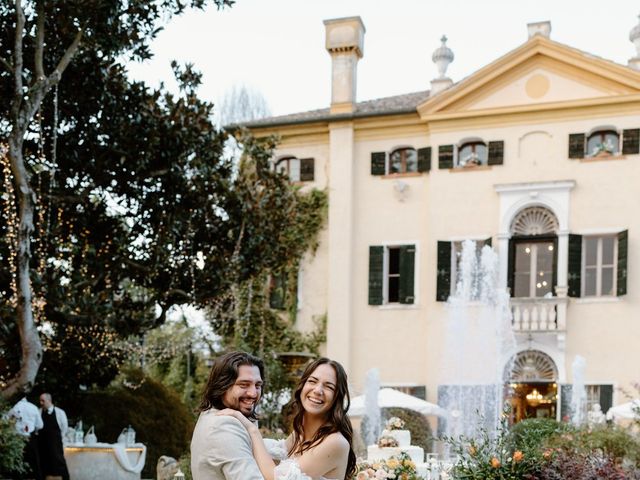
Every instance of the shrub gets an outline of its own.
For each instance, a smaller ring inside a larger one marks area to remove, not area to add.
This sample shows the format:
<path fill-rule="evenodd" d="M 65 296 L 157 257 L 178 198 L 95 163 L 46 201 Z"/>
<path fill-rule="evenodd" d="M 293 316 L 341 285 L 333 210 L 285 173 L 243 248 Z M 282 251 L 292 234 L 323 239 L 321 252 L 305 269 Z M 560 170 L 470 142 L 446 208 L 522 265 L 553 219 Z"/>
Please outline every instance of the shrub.
<path fill-rule="evenodd" d="M 505 425 L 497 430 L 495 437 L 491 435 L 485 429 L 481 427 L 479 437 L 475 439 L 446 437 L 444 439 L 451 447 L 451 453 L 457 456 L 453 471 L 453 478 L 473 480 L 511 480 L 534 479 L 538 464 L 538 459 L 529 453 L 515 448 L 510 444 L 511 440 Z"/>
<path fill-rule="evenodd" d="M 552 419 L 525 419 L 512 426 L 509 431 L 507 442 L 511 450 L 515 451 L 518 450 L 530 457 L 540 458 L 542 454 L 543 450 L 551 439 L 565 432 L 570 428 L 565 424 Z"/>
<path fill-rule="evenodd" d="M 18 434 L 15 428 L 15 420 L 4 417 L 9 408 L 6 404 L 2 403 L 0 405 L 0 474 L 21 473 L 26 471 L 26 466 L 23 462 L 23 451 L 26 438 Z"/>
<path fill-rule="evenodd" d="M 147 377 L 139 370 L 130 370 L 110 387 L 105 390 L 87 394 L 83 407 L 82 418 L 86 426 L 95 425 L 97 435 L 100 441 L 115 442 L 124 427 L 131 425 L 136 432 L 136 441 L 147 445 L 147 459 L 142 475 L 149 478 L 154 477 L 158 458 L 164 454 L 178 459 L 188 450 L 193 427 L 194 418 L 178 396 L 159 383 Z"/>
<path fill-rule="evenodd" d="M 604 425 L 591 429 L 575 429 L 553 437 L 549 438 L 549 446 L 572 452 L 579 454 L 588 454 L 592 452 L 600 452 L 616 463 L 620 465 L 623 461 L 640 467 L 640 439 L 621 427 L 613 425 L 610 426 Z"/>
<path fill-rule="evenodd" d="M 640 472 L 626 470 L 616 464 L 612 458 L 600 452 L 577 453 L 573 451 L 562 449 L 546 450 L 546 461 L 542 463 L 540 471 L 536 478 L 540 480 L 592 480 L 596 479 L 619 480 L 625 480 L 640 479 Z"/>

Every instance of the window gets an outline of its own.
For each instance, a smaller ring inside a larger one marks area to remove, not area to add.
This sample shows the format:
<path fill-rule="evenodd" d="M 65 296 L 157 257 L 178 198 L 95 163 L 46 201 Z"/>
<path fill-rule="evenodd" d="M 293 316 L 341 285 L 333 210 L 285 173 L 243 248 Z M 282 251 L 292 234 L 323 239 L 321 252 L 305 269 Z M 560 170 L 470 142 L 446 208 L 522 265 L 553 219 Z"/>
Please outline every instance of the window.
<path fill-rule="evenodd" d="M 459 277 L 462 248 L 462 241 L 437 241 L 437 264 L 436 301 L 447 301 L 450 295 L 454 294 Z M 482 248 L 486 245 L 491 246 L 491 238 L 484 240 L 476 240 L 476 253 L 479 259 Z M 472 288 L 472 292 L 475 292 L 475 295 L 479 294 L 479 288 Z M 479 281 L 478 276 L 474 272 L 475 277 L 473 281 Z"/>
<path fill-rule="evenodd" d="M 281 173 L 287 176 L 291 182 L 295 182 L 314 181 L 314 158 L 307 158 L 299 159 L 295 157 L 285 157 L 278 160 L 275 165 L 275 170 L 279 173 Z"/>
<path fill-rule="evenodd" d="M 411 147 L 402 147 L 394 150 L 390 153 L 384 152 L 371 152 L 371 175 L 379 176 L 421 172 L 422 173 L 427 172 L 431 169 L 431 147 L 415 149 Z"/>
<path fill-rule="evenodd" d="M 585 385 L 586 393 L 586 400 L 584 403 L 582 412 L 584 420 L 588 419 L 588 412 L 592 411 L 594 404 L 599 404 L 602 412 L 606 414 L 613 404 L 613 384 L 602 384 L 600 385 Z M 573 385 L 569 384 L 562 384 L 561 389 L 560 419 L 563 421 L 570 421 L 571 417 L 571 404 Z"/>
<path fill-rule="evenodd" d="M 620 143 L 622 146 L 621 153 L 624 155 L 634 155 L 640 153 L 640 129 L 623 129 L 620 142 L 620 135 L 614 127 L 597 128 L 593 133 L 588 134 L 582 133 L 574 133 L 569 135 L 568 155 L 570 159 L 580 159 L 585 157 L 598 158 L 596 157 L 616 155 L 620 153 Z"/>
<path fill-rule="evenodd" d="M 400 148 L 402 149 L 397 149 L 392 152 L 389 157 L 389 168 L 388 170 L 390 174 L 397 173 L 401 173 L 418 172 L 418 162 L 416 149 L 410 148 Z"/>
<path fill-rule="evenodd" d="M 573 297 L 592 297 L 621 296 L 627 294 L 627 266 L 628 230 L 613 234 L 593 235 L 585 236 L 569 234 L 568 251 L 568 296 Z"/>
<path fill-rule="evenodd" d="M 459 150 L 458 157 L 458 167 L 466 167 L 482 165 L 486 165 L 488 160 L 488 153 L 487 146 L 482 142 L 469 142 L 462 145 Z"/>
<path fill-rule="evenodd" d="M 415 282 L 415 245 L 398 245 L 396 246 L 371 246 L 369 250 L 369 305 L 398 304 L 415 304 L 414 286 Z"/>
<path fill-rule="evenodd" d="M 451 259 L 451 295 L 454 295 L 460 278 L 461 271 L 462 249 L 463 241 L 455 241 L 450 243 L 452 248 Z M 471 299 L 476 301 L 479 297 L 480 289 L 478 284 L 480 280 L 478 271 L 471 271 L 472 279 L 471 278 L 472 287 Z M 482 249 L 485 245 L 485 241 L 475 241 L 476 266 L 480 264 L 480 260 Z"/>
<path fill-rule="evenodd" d="M 583 239 L 583 263 L 582 282 L 583 296 L 614 296 L 616 291 L 616 270 L 617 244 L 615 236 L 585 236 Z"/>
<path fill-rule="evenodd" d="M 438 145 L 438 169 L 449 169 L 463 167 L 469 167 L 483 165 L 502 165 L 504 162 L 504 141 L 493 141 L 485 142 L 480 139 L 474 139 L 472 140 L 462 141 L 460 146 L 450 145 Z"/>
<path fill-rule="evenodd" d="M 534 241 L 525 240 L 514 242 L 515 258 L 513 277 L 513 297 L 540 297 L 551 296 L 554 294 L 555 250 L 555 241 L 549 240 L 538 240 Z"/>
<path fill-rule="evenodd" d="M 613 130 L 600 130 L 602 131 L 597 131 L 590 135 L 587 141 L 587 155 L 591 157 L 614 155 L 619 152 L 619 136 L 617 132 Z"/>
<path fill-rule="evenodd" d="M 271 275 L 269 287 L 269 305 L 271 309 L 283 310 L 286 308 L 287 286 L 287 277 L 286 272 L 279 272 Z"/>

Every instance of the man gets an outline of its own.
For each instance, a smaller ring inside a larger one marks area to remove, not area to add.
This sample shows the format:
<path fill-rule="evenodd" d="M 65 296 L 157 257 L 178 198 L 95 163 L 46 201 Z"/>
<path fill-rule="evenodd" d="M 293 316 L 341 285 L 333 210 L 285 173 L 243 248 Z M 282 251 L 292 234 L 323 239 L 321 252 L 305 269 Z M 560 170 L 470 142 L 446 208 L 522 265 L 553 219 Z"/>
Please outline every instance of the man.
<path fill-rule="evenodd" d="M 16 403 L 8 413 L 8 417 L 12 417 L 16 419 L 15 427 L 18 433 L 28 439 L 23 452 L 23 459 L 29 466 L 34 479 L 39 480 L 42 478 L 37 445 L 37 431 L 43 427 L 42 419 L 39 414 L 38 409 L 35 405 L 27 401 L 26 397 L 24 397 Z"/>
<path fill-rule="evenodd" d="M 200 406 L 200 415 L 194 430 L 191 445 L 191 465 L 193 480 L 264 480 L 252 455 L 252 447 L 250 437 L 245 427 L 236 419 L 230 416 L 217 416 L 216 411 L 226 408 L 238 410 L 248 418 L 255 420 L 255 409 L 260 398 L 263 384 L 264 366 L 263 361 L 245 352 L 231 352 L 216 359 L 213 364 Z"/>
<path fill-rule="evenodd" d="M 38 436 L 38 449 L 40 457 L 41 470 L 44 476 L 61 476 L 63 480 L 69 480 L 69 474 L 64 456 L 63 439 L 68 428 L 68 421 L 65 411 L 53 405 L 51 394 L 47 393 L 42 393 L 39 400 L 41 406 L 40 413 L 42 419 L 43 427 Z"/>

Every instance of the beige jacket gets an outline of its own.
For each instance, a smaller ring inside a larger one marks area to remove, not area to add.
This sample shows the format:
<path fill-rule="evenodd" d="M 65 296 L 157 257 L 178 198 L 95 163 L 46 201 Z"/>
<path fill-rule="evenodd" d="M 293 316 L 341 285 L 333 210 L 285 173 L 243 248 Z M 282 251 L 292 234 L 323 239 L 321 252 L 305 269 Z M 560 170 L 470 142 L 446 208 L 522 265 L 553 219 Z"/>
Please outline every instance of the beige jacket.
<path fill-rule="evenodd" d="M 191 441 L 191 467 L 193 480 L 264 480 L 260 472 L 252 453 L 251 439 L 245 427 L 235 418 L 228 416 L 216 416 L 217 409 L 211 409 L 201 413 L 196 424 Z"/>

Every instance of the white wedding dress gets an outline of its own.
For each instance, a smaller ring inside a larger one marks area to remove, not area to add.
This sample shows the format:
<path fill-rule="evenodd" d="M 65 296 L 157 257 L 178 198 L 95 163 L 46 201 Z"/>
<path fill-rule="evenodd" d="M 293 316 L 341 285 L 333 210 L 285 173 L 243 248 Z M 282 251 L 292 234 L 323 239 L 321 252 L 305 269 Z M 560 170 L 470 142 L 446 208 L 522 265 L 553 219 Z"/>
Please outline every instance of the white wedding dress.
<path fill-rule="evenodd" d="M 280 460 L 280 462 L 275 468 L 275 480 L 313 480 L 312 478 L 301 471 L 300 467 L 295 459 L 288 458 L 285 440 L 279 440 L 265 439 L 264 442 L 270 455 L 276 460 Z M 317 480 L 338 480 L 336 479 L 329 479 L 325 477 L 321 477 Z"/>

